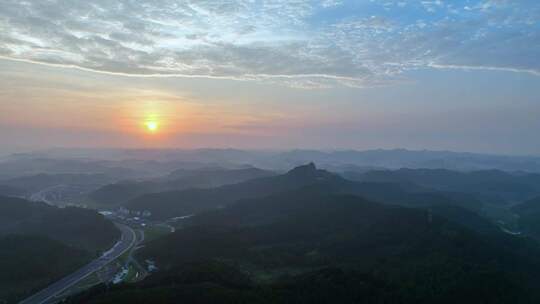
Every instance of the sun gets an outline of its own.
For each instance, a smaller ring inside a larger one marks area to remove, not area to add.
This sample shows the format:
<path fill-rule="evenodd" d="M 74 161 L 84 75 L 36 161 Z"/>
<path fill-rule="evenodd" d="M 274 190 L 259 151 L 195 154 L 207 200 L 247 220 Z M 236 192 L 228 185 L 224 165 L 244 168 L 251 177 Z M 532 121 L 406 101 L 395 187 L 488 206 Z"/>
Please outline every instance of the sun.
<path fill-rule="evenodd" d="M 144 123 L 148 131 L 152 132 L 152 133 L 157 131 L 159 126 L 157 122 L 155 121 L 148 121 Z"/>

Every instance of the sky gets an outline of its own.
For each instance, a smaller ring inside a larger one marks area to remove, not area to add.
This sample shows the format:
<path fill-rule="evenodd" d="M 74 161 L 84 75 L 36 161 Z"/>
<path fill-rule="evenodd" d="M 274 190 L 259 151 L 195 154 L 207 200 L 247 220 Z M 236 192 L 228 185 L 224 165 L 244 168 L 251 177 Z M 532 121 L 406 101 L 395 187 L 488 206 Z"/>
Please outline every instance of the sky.
<path fill-rule="evenodd" d="M 345 149 L 398 148 L 483 152 L 487 153 L 540 155 L 540 2 L 524 0 L 457 0 L 453 1 L 381 0 L 204 0 L 190 1 L 168 0 L 96 0 L 92 1 L 0 0 L 0 151 L 57 147 L 109 147 L 168 148 L 224 147 L 254 149 L 288 149 L 292 148 Z"/>

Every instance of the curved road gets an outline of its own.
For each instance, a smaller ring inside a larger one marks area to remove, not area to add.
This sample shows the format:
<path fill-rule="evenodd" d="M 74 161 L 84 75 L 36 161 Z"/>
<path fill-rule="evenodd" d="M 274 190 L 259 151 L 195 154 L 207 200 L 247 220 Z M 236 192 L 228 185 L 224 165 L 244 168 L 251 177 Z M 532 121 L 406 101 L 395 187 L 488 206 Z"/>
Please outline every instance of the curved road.
<path fill-rule="evenodd" d="M 109 263 L 113 261 L 130 249 L 135 245 L 137 238 L 134 230 L 125 225 L 116 223 L 116 225 L 122 232 L 121 238 L 115 245 L 115 246 L 105 253 L 99 258 L 93 261 L 71 274 L 52 284 L 46 288 L 18 303 L 20 304 L 40 304 L 53 302 L 58 295 L 98 270 Z"/>

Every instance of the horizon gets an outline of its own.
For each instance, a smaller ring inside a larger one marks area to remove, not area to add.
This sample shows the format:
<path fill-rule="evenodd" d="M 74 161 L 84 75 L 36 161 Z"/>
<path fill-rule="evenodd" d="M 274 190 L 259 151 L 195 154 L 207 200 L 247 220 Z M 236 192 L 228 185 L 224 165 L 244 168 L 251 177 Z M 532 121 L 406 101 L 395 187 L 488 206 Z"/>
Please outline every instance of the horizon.
<path fill-rule="evenodd" d="M 333 153 L 348 152 L 362 153 L 365 152 L 402 152 L 423 153 L 421 152 L 436 153 L 465 154 L 486 156 L 503 157 L 532 158 L 540 158 L 540 154 L 518 154 L 496 153 L 468 151 L 450 150 L 417 149 L 399 148 L 368 148 L 364 149 L 344 148 L 327 149 L 307 148 L 285 148 L 281 149 L 263 148 L 244 148 L 246 149 L 231 147 L 195 147 L 191 148 L 171 147 L 160 148 L 158 147 L 93 147 L 50 147 L 38 149 L 21 149 L 10 152 L 4 152 L 0 151 L 0 157 L 7 157 L 21 155 L 25 155 L 42 154 L 58 152 L 88 152 L 92 151 L 111 152 L 132 152 L 136 151 L 143 152 L 178 152 L 217 151 L 215 152 L 227 151 L 269 153 L 308 152 L 317 152 L 329 154 Z"/>

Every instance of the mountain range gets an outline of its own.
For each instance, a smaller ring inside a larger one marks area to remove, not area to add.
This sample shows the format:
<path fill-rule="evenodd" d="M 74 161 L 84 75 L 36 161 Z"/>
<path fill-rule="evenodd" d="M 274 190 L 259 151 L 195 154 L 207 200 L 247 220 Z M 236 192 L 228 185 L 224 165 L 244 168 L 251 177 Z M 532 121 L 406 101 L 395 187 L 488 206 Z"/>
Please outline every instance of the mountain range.
<path fill-rule="evenodd" d="M 254 179 L 235 184 L 206 189 L 192 189 L 155 193 L 143 195 L 131 200 L 124 204 L 127 209 L 139 211 L 151 211 L 153 219 L 164 219 L 189 215 L 198 212 L 211 209 L 224 207 L 242 199 L 255 198 L 292 190 L 311 185 L 330 193 L 354 194 L 377 201 L 398 205 L 424 207 L 439 204 L 453 204 L 476 210 L 481 207 L 481 202 L 470 196 L 464 194 L 449 192 L 435 191 L 413 185 L 406 186 L 395 183 L 352 182 L 337 175 L 321 169 L 317 169 L 314 164 L 310 164 L 297 167 L 284 174 L 280 175 Z"/>

